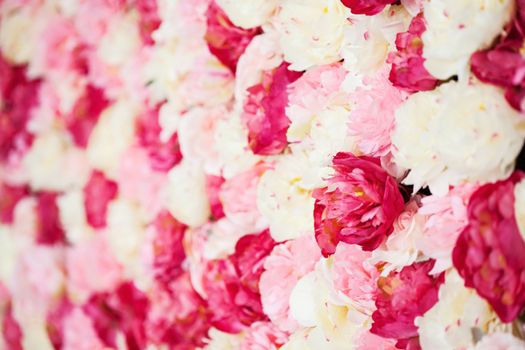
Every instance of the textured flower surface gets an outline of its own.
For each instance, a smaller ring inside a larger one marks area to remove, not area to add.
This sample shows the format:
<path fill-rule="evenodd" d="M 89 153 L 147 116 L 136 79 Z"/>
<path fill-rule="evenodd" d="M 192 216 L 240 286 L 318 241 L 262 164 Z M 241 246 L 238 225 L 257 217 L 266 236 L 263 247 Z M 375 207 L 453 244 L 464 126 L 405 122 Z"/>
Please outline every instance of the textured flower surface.
<path fill-rule="evenodd" d="M 489 302 L 503 322 L 511 322 L 518 316 L 525 305 L 525 264 L 521 257 L 525 252 L 525 242 L 518 228 L 514 212 L 514 185 L 524 177 L 523 172 L 516 172 L 509 179 L 483 186 L 472 195 L 468 207 L 468 224 L 459 237 L 453 252 L 453 261 L 460 274 L 465 280 L 466 286 L 475 288 L 479 294 Z"/>
<path fill-rule="evenodd" d="M 357 157 L 350 153 L 338 153 L 333 160 L 335 174 L 329 181 L 329 187 L 315 190 L 313 195 L 316 200 L 314 212 L 316 239 L 324 255 L 334 254 L 337 245 L 340 241 L 351 244 L 358 244 L 366 251 L 373 250 L 379 246 L 386 237 L 393 232 L 393 222 L 403 209 L 404 205 L 402 196 L 395 180 L 382 169 L 377 159 L 365 156 Z"/>

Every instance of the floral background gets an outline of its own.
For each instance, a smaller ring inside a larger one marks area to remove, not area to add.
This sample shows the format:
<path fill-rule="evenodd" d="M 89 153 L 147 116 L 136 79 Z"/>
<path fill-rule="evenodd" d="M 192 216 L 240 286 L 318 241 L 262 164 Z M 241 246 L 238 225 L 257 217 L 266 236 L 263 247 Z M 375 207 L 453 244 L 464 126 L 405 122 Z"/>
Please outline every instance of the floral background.
<path fill-rule="evenodd" d="M 521 153 L 525 137 L 525 0 L 0 0 L 0 339 L 0 350 L 204 349 L 209 350 L 377 350 L 398 349 L 525 350 L 525 152 Z"/>

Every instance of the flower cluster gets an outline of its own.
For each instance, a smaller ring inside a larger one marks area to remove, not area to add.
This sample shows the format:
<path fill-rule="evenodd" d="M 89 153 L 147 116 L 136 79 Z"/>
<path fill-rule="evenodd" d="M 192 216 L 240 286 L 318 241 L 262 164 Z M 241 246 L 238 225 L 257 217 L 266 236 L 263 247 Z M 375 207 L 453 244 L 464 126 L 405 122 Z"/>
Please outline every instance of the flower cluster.
<path fill-rule="evenodd" d="M 525 350 L 525 84 L 525 0 L 0 0 L 0 350 L 413 350 Z"/>

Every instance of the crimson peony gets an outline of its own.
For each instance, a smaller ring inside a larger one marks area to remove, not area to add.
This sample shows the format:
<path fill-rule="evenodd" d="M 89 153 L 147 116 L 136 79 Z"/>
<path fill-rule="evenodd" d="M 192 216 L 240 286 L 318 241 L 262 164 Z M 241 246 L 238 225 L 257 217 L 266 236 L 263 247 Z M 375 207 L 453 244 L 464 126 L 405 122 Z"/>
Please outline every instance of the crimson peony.
<path fill-rule="evenodd" d="M 350 153 L 338 153 L 333 160 L 334 175 L 328 181 L 330 186 L 313 191 L 313 195 L 315 199 L 314 219 L 316 239 L 322 251 L 323 255 L 327 256 L 334 253 L 339 240 L 351 244 L 358 244 L 366 251 L 371 251 L 378 247 L 388 235 L 392 234 L 394 221 L 404 209 L 404 202 L 396 181 L 381 168 L 379 159 L 366 156 L 358 157 Z"/>

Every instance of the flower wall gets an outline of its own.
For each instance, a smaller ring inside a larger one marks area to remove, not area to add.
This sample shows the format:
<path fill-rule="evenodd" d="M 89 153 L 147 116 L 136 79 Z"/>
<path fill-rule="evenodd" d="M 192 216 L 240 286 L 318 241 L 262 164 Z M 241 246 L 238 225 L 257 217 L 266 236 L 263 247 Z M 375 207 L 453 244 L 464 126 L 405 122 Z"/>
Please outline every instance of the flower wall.
<path fill-rule="evenodd" d="M 0 350 L 192 350 L 418 350 L 525 350 L 525 134 L 525 0 L 0 0 Z"/>

